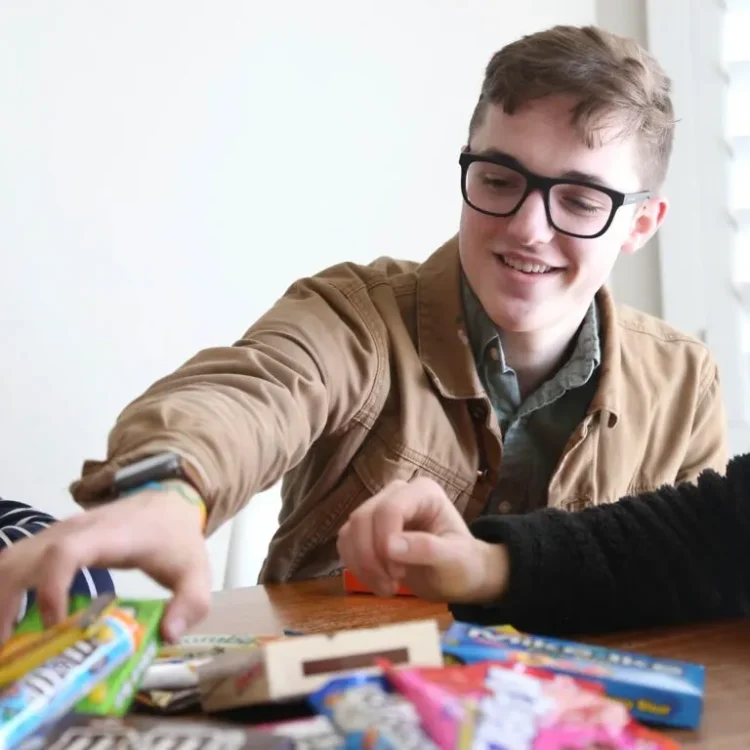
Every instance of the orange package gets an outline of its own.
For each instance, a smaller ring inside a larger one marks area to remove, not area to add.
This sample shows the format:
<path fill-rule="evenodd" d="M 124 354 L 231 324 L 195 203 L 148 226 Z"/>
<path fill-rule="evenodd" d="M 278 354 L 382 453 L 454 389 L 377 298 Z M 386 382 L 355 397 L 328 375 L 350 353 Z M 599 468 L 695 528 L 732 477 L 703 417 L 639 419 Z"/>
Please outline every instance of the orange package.
<path fill-rule="evenodd" d="M 348 593 L 362 593 L 373 594 L 372 590 L 368 587 L 350 571 L 348 569 L 344 569 L 343 574 L 344 590 Z M 396 592 L 396 595 L 407 596 L 416 596 L 411 590 L 404 586 L 399 586 Z"/>

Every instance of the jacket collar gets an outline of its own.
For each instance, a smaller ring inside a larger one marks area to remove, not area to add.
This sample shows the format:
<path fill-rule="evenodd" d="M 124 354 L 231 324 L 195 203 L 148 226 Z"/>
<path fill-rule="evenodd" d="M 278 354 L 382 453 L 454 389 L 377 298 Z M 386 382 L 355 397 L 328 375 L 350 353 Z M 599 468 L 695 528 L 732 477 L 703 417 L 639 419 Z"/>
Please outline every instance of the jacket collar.
<path fill-rule="evenodd" d="M 441 395 L 453 399 L 484 398 L 485 393 L 477 372 L 461 299 L 460 281 L 461 275 L 458 236 L 454 236 L 435 252 L 419 267 L 417 285 L 417 308 L 418 346 L 422 363 Z M 613 427 L 619 418 L 623 375 L 617 314 L 612 295 L 605 286 L 597 293 L 597 304 L 601 319 L 602 358 L 598 387 L 589 409 L 589 414 L 603 411 L 609 414 L 608 426 Z"/>

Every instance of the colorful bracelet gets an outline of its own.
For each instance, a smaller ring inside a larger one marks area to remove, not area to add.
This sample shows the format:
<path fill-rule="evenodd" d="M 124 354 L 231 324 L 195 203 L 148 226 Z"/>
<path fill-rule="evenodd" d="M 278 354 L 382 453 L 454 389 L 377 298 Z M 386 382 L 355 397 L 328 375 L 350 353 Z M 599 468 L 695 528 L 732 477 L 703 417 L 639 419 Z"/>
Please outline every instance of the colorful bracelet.
<path fill-rule="evenodd" d="M 196 489 L 186 481 L 178 479 L 169 479 L 161 481 L 151 481 L 144 484 L 137 488 L 138 492 L 148 489 L 160 491 L 173 491 L 180 495 L 186 501 L 198 509 L 201 517 L 201 528 L 205 529 L 207 513 L 205 502 Z"/>

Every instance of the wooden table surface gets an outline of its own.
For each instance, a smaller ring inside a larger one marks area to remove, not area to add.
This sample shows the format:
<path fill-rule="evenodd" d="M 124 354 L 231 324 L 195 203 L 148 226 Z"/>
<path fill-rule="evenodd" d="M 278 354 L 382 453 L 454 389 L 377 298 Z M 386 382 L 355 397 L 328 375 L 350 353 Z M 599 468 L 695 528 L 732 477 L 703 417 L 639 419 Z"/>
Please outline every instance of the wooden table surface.
<path fill-rule="evenodd" d="M 301 583 L 252 587 L 215 593 L 211 614 L 193 633 L 206 633 L 267 635 L 278 634 L 285 628 L 314 633 L 435 617 L 444 628 L 452 621 L 446 607 L 407 597 L 383 599 L 365 595 L 345 595 L 339 577 Z M 682 731 L 668 733 L 686 748 L 704 748 L 714 750 L 750 749 L 750 621 L 733 621 L 674 629 L 648 631 L 585 639 L 592 642 L 664 658 L 672 658 L 704 664 L 707 669 L 707 692 L 702 723 L 698 732 Z"/>

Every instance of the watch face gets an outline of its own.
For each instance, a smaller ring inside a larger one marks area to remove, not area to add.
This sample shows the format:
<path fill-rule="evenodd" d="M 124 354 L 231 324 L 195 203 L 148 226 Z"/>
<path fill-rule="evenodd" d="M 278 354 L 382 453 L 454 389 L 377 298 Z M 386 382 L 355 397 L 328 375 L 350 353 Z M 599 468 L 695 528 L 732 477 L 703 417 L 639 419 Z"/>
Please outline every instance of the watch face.
<path fill-rule="evenodd" d="M 114 489 L 118 495 L 136 488 L 151 481 L 159 481 L 183 476 L 179 456 L 173 453 L 162 453 L 136 462 L 117 471 L 114 478 Z"/>

